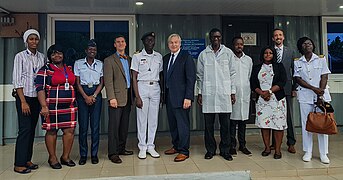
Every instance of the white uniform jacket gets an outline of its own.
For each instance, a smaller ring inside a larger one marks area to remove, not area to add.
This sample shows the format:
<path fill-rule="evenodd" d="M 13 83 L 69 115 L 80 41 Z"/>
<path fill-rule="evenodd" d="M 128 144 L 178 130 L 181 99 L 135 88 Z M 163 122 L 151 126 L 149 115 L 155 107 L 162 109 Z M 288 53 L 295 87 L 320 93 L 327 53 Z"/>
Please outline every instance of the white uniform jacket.
<path fill-rule="evenodd" d="M 236 72 L 234 68 L 234 55 L 232 51 L 228 48 L 223 45 L 221 45 L 220 49 L 215 54 L 210 44 L 206 49 L 201 52 L 198 58 L 197 67 L 197 86 L 200 94 L 202 94 L 202 102 L 203 104 L 202 109 L 203 113 L 232 113 L 231 94 L 236 94 L 235 81 Z"/>
<path fill-rule="evenodd" d="M 303 55 L 300 59 L 294 61 L 294 77 L 300 77 L 309 84 L 315 87 L 319 87 L 321 76 L 321 75 L 325 74 L 329 74 L 331 73 L 329 69 L 328 70 L 327 62 L 325 56 L 320 57 L 313 53 L 311 59 L 308 63 Z M 305 88 L 301 86 L 298 86 L 297 91 L 297 96 L 299 103 L 314 104 L 317 100 L 317 96 L 312 90 Z M 328 102 L 331 101 L 331 97 L 329 93 L 328 86 L 326 86 L 326 88 L 324 92 L 324 101 Z"/>
<path fill-rule="evenodd" d="M 230 119 L 235 120 L 248 120 L 249 118 L 249 114 L 250 96 L 251 92 L 250 85 L 250 78 L 252 70 L 253 63 L 251 58 L 243 53 L 243 56 L 239 58 L 235 54 L 234 57 L 234 65 L 236 73 L 235 85 L 236 87 L 236 102 L 233 106 L 232 113 L 230 117 Z"/>

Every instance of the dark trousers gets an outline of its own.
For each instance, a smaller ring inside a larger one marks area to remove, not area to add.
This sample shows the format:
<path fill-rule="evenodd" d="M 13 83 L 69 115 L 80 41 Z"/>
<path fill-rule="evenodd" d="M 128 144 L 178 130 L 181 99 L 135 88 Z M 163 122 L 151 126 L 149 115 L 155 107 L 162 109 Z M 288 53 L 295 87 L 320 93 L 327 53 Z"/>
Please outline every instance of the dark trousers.
<path fill-rule="evenodd" d="M 18 134 L 16 141 L 15 152 L 15 161 L 14 165 L 17 166 L 26 166 L 27 162 L 31 161 L 33 153 L 33 144 L 35 135 L 35 131 L 41 107 L 39 103 L 38 98 L 34 97 L 26 97 L 25 95 L 26 102 L 29 104 L 31 113 L 30 115 L 26 116 L 22 113 L 21 102 L 19 97 L 16 97 L 16 104 L 18 119 L 18 125 L 19 129 Z"/>
<path fill-rule="evenodd" d="M 236 149 L 237 144 L 236 135 L 236 128 L 238 124 L 238 140 L 240 148 L 244 148 L 246 144 L 245 136 L 246 132 L 246 121 L 240 120 L 230 120 L 230 129 L 231 137 L 230 135 L 231 143 L 231 147 L 232 149 Z"/>
<path fill-rule="evenodd" d="M 114 108 L 109 106 L 109 115 L 108 136 L 108 155 L 109 159 L 112 155 L 117 155 L 121 152 L 125 150 L 126 142 L 128 134 L 129 122 L 129 117 L 131 109 L 131 104 L 130 89 L 128 92 L 128 98 L 126 106 Z"/>
<path fill-rule="evenodd" d="M 292 103 L 291 98 L 293 97 L 288 95 L 286 96 L 287 110 L 287 127 L 288 125 L 287 132 L 287 144 L 288 146 L 293 145 L 295 145 L 296 141 L 295 135 L 294 131 L 295 132 L 293 123 L 292 119 Z M 275 142 L 274 135 L 272 139 L 273 145 L 275 148 Z"/>
<path fill-rule="evenodd" d="M 216 147 L 217 149 L 216 141 L 214 135 L 214 129 L 215 115 L 218 114 L 219 116 L 220 130 L 220 134 L 221 140 L 219 146 L 220 153 L 229 153 L 229 148 L 231 147 L 230 138 L 230 113 L 204 113 L 205 127 L 205 145 L 207 152 L 210 152 L 214 154 L 216 153 Z"/>
<path fill-rule="evenodd" d="M 189 115 L 190 109 L 183 109 L 182 107 L 174 108 L 173 108 L 169 98 L 173 98 L 167 95 L 167 100 L 166 104 L 169 127 L 172 139 L 173 148 L 179 151 L 179 153 L 189 156 L 190 138 L 190 124 Z"/>
<path fill-rule="evenodd" d="M 92 105 L 87 105 L 83 97 L 79 94 L 77 99 L 78 105 L 79 137 L 79 142 L 80 156 L 83 157 L 87 157 L 88 153 L 88 145 L 87 141 L 88 127 L 90 123 L 91 133 L 91 156 L 97 156 L 98 152 L 99 144 L 99 128 L 101 112 L 102 102 L 102 98 L 101 94 L 102 93 L 98 94 L 96 98 L 96 102 Z M 82 87 L 84 91 L 88 96 L 94 94 L 95 90 L 96 90 L 97 86 L 93 86 L 92 88 L 88 88 L 87 86 L 82 86 Z"/>

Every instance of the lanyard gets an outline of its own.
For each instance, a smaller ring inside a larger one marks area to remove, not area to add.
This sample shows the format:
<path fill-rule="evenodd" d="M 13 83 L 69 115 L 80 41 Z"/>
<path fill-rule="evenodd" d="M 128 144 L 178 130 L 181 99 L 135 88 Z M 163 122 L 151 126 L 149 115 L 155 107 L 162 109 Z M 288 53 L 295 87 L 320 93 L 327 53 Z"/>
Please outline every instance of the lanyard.
<path fill-rule="evenodd" d="M 66 84 L 68 81 L 68 75 L 65 65 L 64 68 L 64 75 L 66 79 Z M 60 70 L 60 69 L 57 65 L 53 64 L 56 68 Z"/>

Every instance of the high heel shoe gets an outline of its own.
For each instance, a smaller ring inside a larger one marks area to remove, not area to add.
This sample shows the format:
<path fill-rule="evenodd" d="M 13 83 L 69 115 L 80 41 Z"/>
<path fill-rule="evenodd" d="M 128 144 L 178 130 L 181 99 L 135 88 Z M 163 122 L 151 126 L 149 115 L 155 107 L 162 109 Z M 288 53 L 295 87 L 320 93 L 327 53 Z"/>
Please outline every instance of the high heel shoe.
<path fill-rule="evenodd" d="M 62 165 L 58 162 L 54 164 L 53 165 L 49 159 L 48 162 L 51 168 L 54 169 L 61 169 L 62 167 Z"/>
<path fill-rule="evenodd" d="M 62 156 L 60 159 L 62 165 L 66 165 L 67 166 L 72 167 L 76 165 L 72 160 L 67 161 L 63 160 Z"/>

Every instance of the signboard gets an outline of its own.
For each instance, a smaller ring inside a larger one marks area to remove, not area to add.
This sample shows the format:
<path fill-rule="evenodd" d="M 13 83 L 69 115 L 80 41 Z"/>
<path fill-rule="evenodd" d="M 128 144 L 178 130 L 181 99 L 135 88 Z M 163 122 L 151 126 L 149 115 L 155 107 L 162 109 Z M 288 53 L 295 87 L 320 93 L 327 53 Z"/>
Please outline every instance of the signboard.
<path fill-rule="evenodd" d="M 13 19 L 14 23 L 1 23 L 0 32 L 0 37 L 22 37 L 24 32 L 28 29 L 34 28 L 34 29 L 38 30 L 38 14 L 11 14 L 11 19 Z"/>
<path fill-rule="evenodd" d="M 193 58 L 197 59 L 201 51 L 202 51 L 206 48 L 205 43 L 205 39 L 182 39 L 182 49 L 188 51 L 189 53 Z"/>

